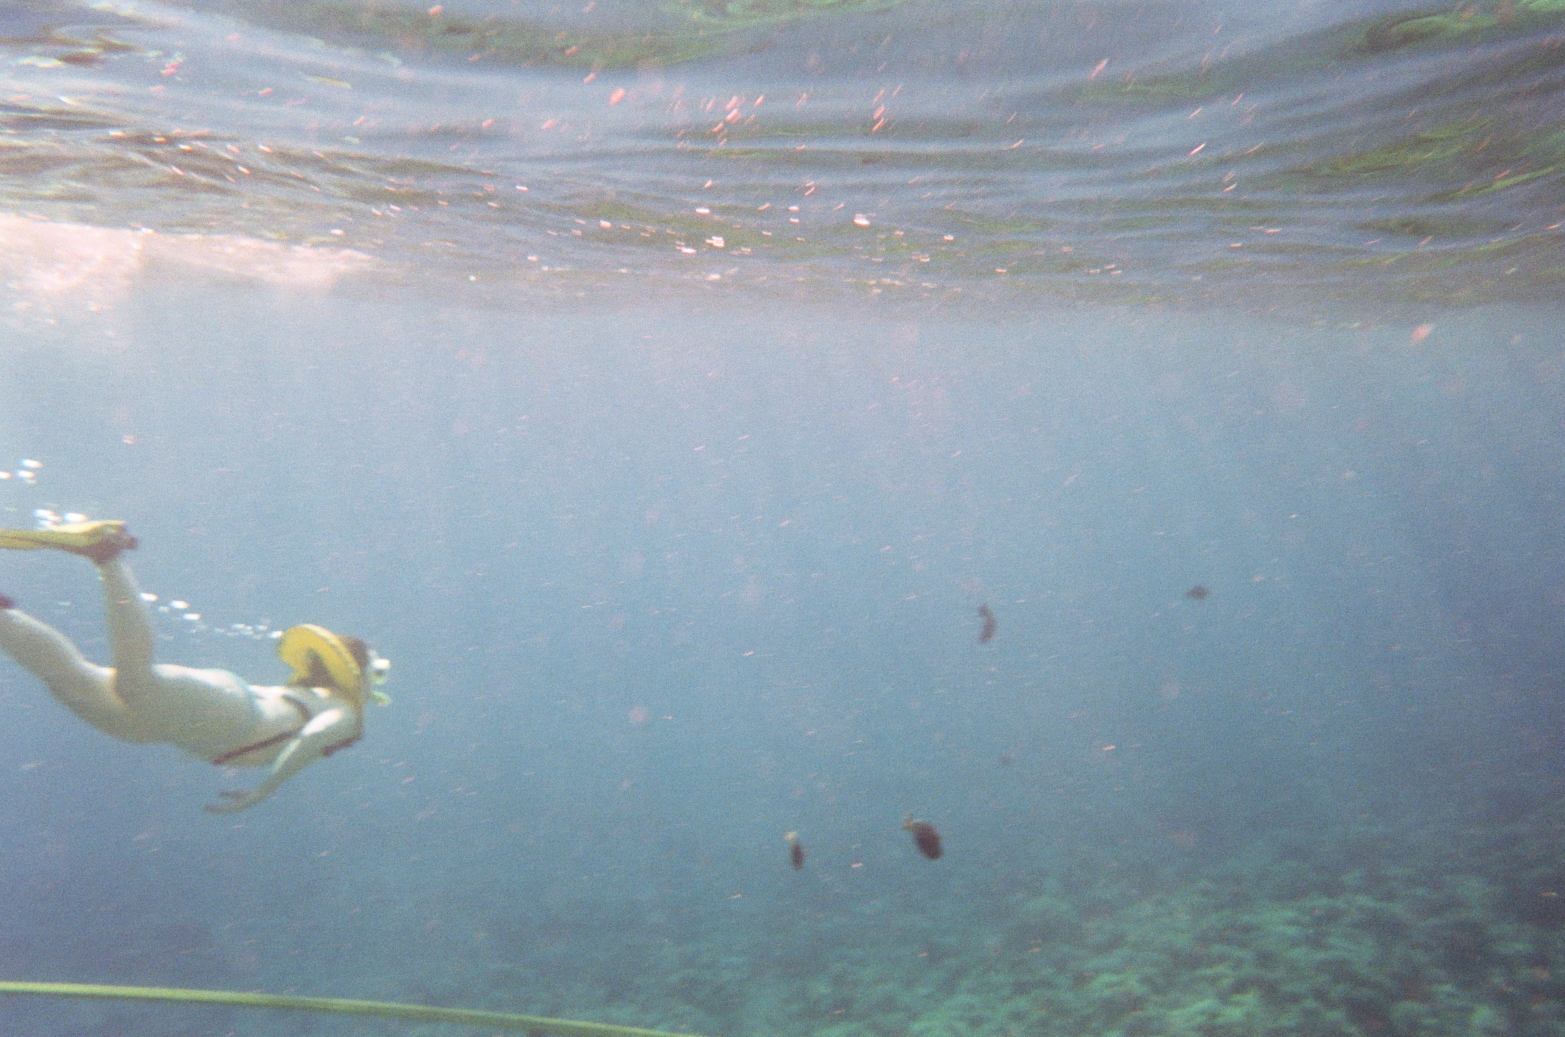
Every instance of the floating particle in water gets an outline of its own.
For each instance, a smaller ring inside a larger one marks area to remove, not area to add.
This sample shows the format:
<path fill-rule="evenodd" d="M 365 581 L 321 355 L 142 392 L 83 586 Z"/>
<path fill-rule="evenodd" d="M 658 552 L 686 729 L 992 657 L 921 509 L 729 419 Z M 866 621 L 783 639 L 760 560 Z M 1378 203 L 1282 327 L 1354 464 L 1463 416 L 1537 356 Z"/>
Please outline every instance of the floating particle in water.
<path fill-rule="evenodd" d="M 1201 583 L 1193 586 L 1185 592 L 1185 596 L 1189 599 L 1195 601 L 1200 601 L 1204 600 L 1209 596 L 1210 592 L 1209 588 Z"/>
<path fill-rule="evenodd" d="M 805 861 L 807 851 L 800 841 L 796 832 L 790 831 L 785 834 L 785 839 L 789 847 L 789 857 L 791 865 L 795 870 L 801 869 Z"/>
<path fill-rule="evenodd" d="M 904 823 L 904 828 L 911 832 L 917 849 L 927 858 L 933 860 L 938 859 L 943 853 L 941 837 L 931 822 L 909 818 Z"/>
<path fill-rule="evenodd" d="M 991 642 L 997 631 L 997 621 L 991 609 L 985 603 L 977 607 L 977 613 L 981 619 L 982 623 L 981 629 L 978 635 L 978 641 L 982 644 L 987 644 Z"/>

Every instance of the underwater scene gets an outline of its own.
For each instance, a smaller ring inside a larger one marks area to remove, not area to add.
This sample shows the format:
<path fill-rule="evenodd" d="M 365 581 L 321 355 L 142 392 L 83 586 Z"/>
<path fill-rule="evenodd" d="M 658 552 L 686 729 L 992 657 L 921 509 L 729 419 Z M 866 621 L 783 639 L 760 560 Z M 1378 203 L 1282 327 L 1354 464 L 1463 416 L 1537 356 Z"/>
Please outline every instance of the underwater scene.
<path fill-rule="evenodd" d="M 0 8 L 0 1031 L 46 1037 L 551 1033 L 624 1037 L 602 1025 L 732 1037 L 1565 1037 L 1565 1 L 1353 0 L 13 0 Z M 389 1018 L 255 993 L 508 1014 Z"/>

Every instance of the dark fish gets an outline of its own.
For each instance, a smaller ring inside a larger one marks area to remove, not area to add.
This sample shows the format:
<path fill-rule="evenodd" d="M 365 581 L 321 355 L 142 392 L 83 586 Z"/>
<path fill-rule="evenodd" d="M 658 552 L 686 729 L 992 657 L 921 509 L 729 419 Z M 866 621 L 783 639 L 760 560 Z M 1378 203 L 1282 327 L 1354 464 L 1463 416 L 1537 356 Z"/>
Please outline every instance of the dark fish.
<path fill-rule="evenodd" d="M 789 845 L 789 857 L 792 867 L 797 870 L 803 867 L 807 851 L 799 840 L 795 832 L 789 832 L 785 837 Z"/>
<path fill-rule="evenodd" d="M 918 850 L 931 860 L 938 859 L 942 854 L 941 838 L 938 832 L 930 822 L 908 818 L 904 824 L 904 828 L 911 832 Z"/>
<path fill-rule="evenodd" d="M 1196 584 L 1184 593 L 1189 600 L 1200 601 L 1206 599 L 1210 593 L 1209 588 L 1201 584 Z"/>
<path fill-rule="evenodd" d="M 986 644 L 992 640 L 997 630 L 997 620 L 987 604 L 981 604 L 976 610 L 982 621 L 982 625 L 978 638 L 979 643 Z"/>

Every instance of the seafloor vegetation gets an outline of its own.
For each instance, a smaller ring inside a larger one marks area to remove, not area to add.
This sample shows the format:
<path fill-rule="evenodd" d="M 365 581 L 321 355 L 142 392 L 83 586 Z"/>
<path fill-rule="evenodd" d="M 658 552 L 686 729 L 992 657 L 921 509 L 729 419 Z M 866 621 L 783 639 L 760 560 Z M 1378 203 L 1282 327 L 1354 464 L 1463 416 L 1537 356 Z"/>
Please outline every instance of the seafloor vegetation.
<path fill-rule="evenodd" d="M 841 908 L 766 905 L 743 924 L 650 919 L 605 926 L 599 949 L 584 951 L 579 924 L 495 923 L 496 952 L 414 996 L 451 1003 L 473 1000 L 473 986 L 486 987 L 489 1007 L 578 1016 L 713 1034 L 810 1034 L 816 1037 L 1014 1037 L 1024 1034 L 1235 1037 L 1258 1034 L 1358 1037 L 1495 1037 L 1565 1033 L 1565 863 L 1560 854 L 1565 804 L 1505 802 L 1472 825 L 1411 832 L 1380 824 L 1261 836 L 1219 861 L 1193 862 L 1200 848 L 1195 832 L 1175 832 L 1169 854 L 1138 864 L 1130 852 L 1090 852 L 999 893 L 952 885 L 944 896 L 888 897 Z"/>

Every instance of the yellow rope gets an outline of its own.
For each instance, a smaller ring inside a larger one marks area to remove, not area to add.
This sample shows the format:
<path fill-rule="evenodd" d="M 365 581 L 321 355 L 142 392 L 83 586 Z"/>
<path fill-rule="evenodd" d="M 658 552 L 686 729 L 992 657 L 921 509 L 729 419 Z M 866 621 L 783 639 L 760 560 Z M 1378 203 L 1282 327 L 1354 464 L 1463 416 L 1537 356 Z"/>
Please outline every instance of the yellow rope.
<path fill-rule="evenodd" d="M 696 1037 L 692 1035 L 625 1026 L 487 1011 L 350 999 L 180 988 L 13 981 L 0 981 L 0 993 L 76 997 L 173 1001 L 301 1011 L 327 1012 L 466 1024 L 514 1030 L 546 1032 L 566 1037 Z"/>

